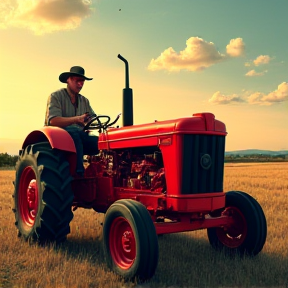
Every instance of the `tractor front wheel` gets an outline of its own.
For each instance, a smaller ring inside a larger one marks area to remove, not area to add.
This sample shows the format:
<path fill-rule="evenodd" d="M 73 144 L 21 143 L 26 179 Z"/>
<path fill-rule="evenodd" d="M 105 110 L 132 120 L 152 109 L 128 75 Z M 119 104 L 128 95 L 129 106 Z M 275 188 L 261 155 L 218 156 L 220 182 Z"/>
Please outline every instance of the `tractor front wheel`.
<path fill-rule="evenodd" d="M 128 280 L 136 278 L 141 281 L 147 280 L 153 276 L 157 267 L 158 261 L 158 240 L 154 224 L 148 211 L 141 203 L 133 200 L 118 200 L 110 206 L 106 213 L 103 228 L 103 240 L 105 257 L 109 268 L 116 273 Z"/>
<path fill-rule="evenodd" d="M 226 206 L 223 212 L 220 214 L 230 216 L 233 220 L 233 224 L 225 227 L 208 228 L 207 231 L 209 241 L 213 248 L 220 250 L 224 248 L 230 252 L 235 252 L 241 254 L 241 255 L 246 254 L 254 256 L 258 254 L 262 249 L 265 243 L 267 234 L 267 228 L 266 219 L 262 209 L 258 202 L 251 196 L 244 192 L 238 191 L 231 191 L 226 193 Z"/>
<path fill-rule="evenodd" d="M 70 222 L 73 218 L 73 214 L 71 208 L 74 196 L 71 187 L 71 182 L 72 178 L 70 175 L 69 164 L 65 158 L 64 152 L 52 149 L 47 141 L 27 146 L 20 157 L 16 165 L 16 177 L 14 183 L 15 188 L 13 196 L 14 200 L 14 211 L 16 220 L 15 224 L 18 229 L 18 235 L 26 240 L 32 240 L 41 243 L 50 242 L 52 241 L 58 243 L 63 242 L 70 231 Z"/>

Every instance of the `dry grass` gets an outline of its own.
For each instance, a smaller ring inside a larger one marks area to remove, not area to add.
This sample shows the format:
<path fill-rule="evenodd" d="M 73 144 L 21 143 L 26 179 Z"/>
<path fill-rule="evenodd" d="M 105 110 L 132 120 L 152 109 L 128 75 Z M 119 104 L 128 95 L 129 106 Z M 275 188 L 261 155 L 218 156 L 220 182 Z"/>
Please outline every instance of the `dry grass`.
<path fill-rule="evenodd" d="M 160 251 L 158 268 L 155 275 L 149 282 L 139 285 L 135 283 L 126 283 L 118 276 L 107 270 L 103 256 L 101 241 L 101 222 L 104 216 L 91 210 L 76 209 L 71 226 L 72 230 L 67 242 L 60 248 L 31 246 L 17 238 L 17 233 L 14 223 L 14 216 L 11 212 L 14 171 L 0 171 L 0 287 L 111 287 L 253 287 L 288 287 L 288 234 L 287 230 L 288 216 L 288 163 L 269 163 L 261 164 L 254 164 L 226 164 L 225 169 L 225 191 L 236 190 L 246 191 L 257 199 L 261 205 L 266 215 L 268 227 L 268 234 L 267 241 L 261 253 L 256 258 L 238 257 L 231 258 L 215 251 L 209 245 L 205 230 L 184 233 L 165 235 L 159 238 L 159 245 Z"/>

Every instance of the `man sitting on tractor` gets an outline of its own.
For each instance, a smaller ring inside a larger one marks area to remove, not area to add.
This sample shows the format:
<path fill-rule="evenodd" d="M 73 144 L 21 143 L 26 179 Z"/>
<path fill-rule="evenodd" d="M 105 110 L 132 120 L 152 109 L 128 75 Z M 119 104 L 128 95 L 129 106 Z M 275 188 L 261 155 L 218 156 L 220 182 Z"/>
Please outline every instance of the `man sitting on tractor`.
<path fill-rule="evenodd" d="M 45 126 L 57 126 L 63 128 L 70 134 L 74 141 L 77 153 L 77 159 L 76 176 L 83 177 L 84 172 L 83 159 L 83 155 L 93 155 L 98 154 L 98 137 L 95 135 L 91 135 L 86 131 L 83 130 L 86 122 L 89 115 L 95 114 L 91 107 L 88 99 L 79 93 L 84 85 L 85 80 L 91 80 L 94 78 L 89 78 L 85 76 L 85 71 L 82 67 L 76 66 L 72 66 L 69 72 L 64 72 L 59 76 L 59 80 L 63 83 L 67 83 L 67 88 L 62 88 L 50 94 L 47 103 L 45 121 Z"/>

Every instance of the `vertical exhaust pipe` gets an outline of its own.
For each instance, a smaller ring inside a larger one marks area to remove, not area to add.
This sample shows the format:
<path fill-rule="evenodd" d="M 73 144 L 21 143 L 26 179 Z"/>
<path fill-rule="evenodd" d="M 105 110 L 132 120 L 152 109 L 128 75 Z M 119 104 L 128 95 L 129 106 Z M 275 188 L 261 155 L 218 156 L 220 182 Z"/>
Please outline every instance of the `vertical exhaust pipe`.
<path fill-rule="evenodd" d="M 131 88 L 129 88 L 129 72 L 128 61 L 123 57 L 119 54 L 118 53 L 118 58 L 124 62 L 125 64 L 125 88 L 123 89 L 122 108 L 122 112 L 123 126 L 129 126 L 133 125 L 133 92 Z"/>

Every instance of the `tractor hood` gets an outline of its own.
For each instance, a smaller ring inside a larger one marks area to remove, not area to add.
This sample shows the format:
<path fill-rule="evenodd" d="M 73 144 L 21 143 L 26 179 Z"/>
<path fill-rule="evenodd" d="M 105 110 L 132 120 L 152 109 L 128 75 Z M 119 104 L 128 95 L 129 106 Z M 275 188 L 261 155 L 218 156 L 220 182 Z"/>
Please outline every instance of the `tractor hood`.
<path fill-rule="evenodd" d="M 114 149 L 126 147 L 157 146 L 160 139 L 169 135 L 178 134 L 197 134 L 216 135 L 227 136 L 226 128 L 224 123 L 216 120 L 214 114 L 210 113 L 195 113 L 192 117 L 188 117 L 163 121 L 156 121 L 152 123 L 128 126 L 120 128 L 110 128 L 105 132 L 100 134 L 99 137 L 98 147 L 100 150 L 105 149 Z"/>

